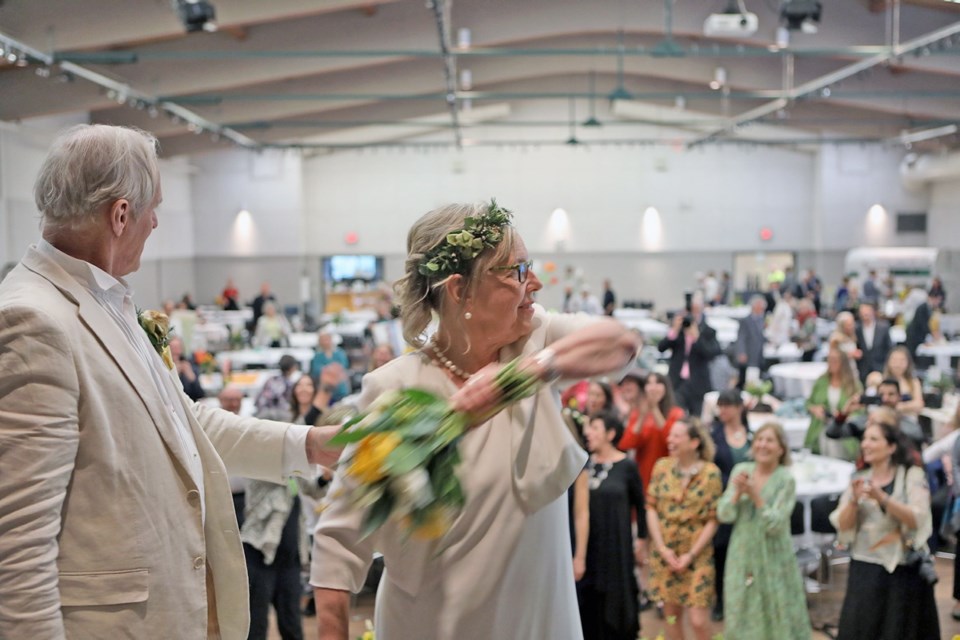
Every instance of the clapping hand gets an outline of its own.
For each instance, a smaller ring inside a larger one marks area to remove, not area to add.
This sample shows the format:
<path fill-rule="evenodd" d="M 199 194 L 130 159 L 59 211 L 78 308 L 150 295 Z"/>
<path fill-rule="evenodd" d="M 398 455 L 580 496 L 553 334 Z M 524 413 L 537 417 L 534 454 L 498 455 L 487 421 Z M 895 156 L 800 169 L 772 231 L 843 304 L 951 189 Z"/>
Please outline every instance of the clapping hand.
<path fill-rule="evenodd" d="M 866 486 L 867 484 L 863 478 L 856 477 L 850 482 L 854 500 L 860 502 L 869 497 L 866 490 Z"/>
<path fill-rule="evenodd" d="M 742 495 L 751 495 L 750 493 L 753 486 L 750 474 L 745 471 L 742 471 L 733 478 L 733 482 L 735 487 L 735 497 L 738 501 Z"/>

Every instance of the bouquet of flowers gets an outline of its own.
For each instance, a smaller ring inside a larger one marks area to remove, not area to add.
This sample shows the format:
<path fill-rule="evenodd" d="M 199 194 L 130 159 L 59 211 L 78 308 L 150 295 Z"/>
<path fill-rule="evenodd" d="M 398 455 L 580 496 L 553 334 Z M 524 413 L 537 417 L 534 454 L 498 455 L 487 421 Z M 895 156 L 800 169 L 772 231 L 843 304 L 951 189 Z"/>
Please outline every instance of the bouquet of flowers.
<path fill-rule="evenodd" d="M 174 369 L 174 364 L 169 346 L 171 329 L 168 315 L 158 311 L 137 309 L 137 321 L 146 333 L 151 344 L 163 360 L 164 364 L 170 369 Z"/>
<path fill-rule="evenodd" d="M 498 372 L 495 380 L 502 393 L 497 406 L 480 416 L 453 411 L 446 400 L 426 391 L 411 388 L 384 393 L 364 412 L 351 419 L 330 442 L 334 447 L 357 443 L 349 457 L 341 461 L 347 476 L 357 484 L 348 497 L 355 506 L 365 510 L 361 536 L 367 537 L 390 519 L 395 519 L 410 537 L 423 540 L 437 539 L 446 533 L 464 506 L 466 498 L 456 473 L 460 460 L 457 444 L 471 425 L 485 421 L 509 405 L 536 392 L 540 382 L 533 374 L 521 371 L 515 359 Z"/>

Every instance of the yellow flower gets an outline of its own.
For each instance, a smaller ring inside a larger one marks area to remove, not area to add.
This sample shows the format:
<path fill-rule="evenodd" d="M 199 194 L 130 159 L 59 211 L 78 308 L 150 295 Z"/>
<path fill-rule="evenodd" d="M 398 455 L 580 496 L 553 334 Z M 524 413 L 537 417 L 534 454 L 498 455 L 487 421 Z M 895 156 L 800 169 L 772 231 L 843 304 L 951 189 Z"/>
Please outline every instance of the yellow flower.
<path fill-rule="evenodd" d="M 372 434 L 359 442 L 347 472 L 350 475 L 367 484 L 372 484 L 384 478 L 386 474 L 383 465 L 387 457 L 403 440 L 400 436 L 392 432 Z"/>
<path fill-rule="evenodd" d="M 410 535 L 414 539 L 424 541 L 436 540 L 445 534 L 449 529 L 452 523 L 449 510 L 441 507 L 430 509 L 426 521 L 414 529 Z"/>
<path fill-rule="evenodd" d="M 174 368 L 174 364 L 171 351 L 169 345 L 168 346 L 164 346 L 161 355 L 162 359 L 164 363 L 168 368 L 172 370 Z"/>
<path fill-rule="evenodd" d="M 172 357 L 169 350 L 169 341 L 170 325 L 168 315 L 157 311 L 147 310 L 145 311 L 138 311 L 137 316 L 138 322 L 146 333 L 153 347 L 162 358 L 165 364 L 169 369 L 173 369 L 174 365 Z"/>

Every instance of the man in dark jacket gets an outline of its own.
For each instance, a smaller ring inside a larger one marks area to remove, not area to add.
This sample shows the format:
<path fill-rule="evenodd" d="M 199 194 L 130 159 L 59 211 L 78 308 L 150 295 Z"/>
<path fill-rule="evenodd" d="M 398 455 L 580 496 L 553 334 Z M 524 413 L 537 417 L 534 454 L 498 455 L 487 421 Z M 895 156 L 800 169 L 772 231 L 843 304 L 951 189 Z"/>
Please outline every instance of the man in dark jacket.
<path fill-rule="evenodd" d="M 699 416 L 702 408 L 703 395 L 712 389 L 709 367 L 711 361 L 721 353 L 715 330 L 706 323 L 703 313 L 703 302 L 694 299 L 688 313 L 679 313 L 674 316 L 673 324 L 666 337 L 657 346 L 660 352 L 671 350 L 671 355 L 668 375 L 674 387 L 678 405 L 687 411 L 689 415 Z"/>
<path fill-rule="evenodd" d="M 860 322 L 856 328 L 857 349 L 862 353 L 857 365 L 861 382 L 865 382 L 867 375 L 873 371 L 883 371 L 887 357 L 893 346 L 889 331 L 889 324 L 885 321 L 876 319 L 876 308 L 873 302 L 862 301 L 859 307 Z"/>
<path fill-rule="evenodd" d="M 918 306 L 912 319 L 907 328 L 905 344 L 909 350 L 912 357 L 916 358 L 916 351 L 919 346 L 923 344 L 929 332 L 929 323 L 934 311 L 940 306 L 942 298 L 936 291 L 930 290 L 927 301 Z"/>

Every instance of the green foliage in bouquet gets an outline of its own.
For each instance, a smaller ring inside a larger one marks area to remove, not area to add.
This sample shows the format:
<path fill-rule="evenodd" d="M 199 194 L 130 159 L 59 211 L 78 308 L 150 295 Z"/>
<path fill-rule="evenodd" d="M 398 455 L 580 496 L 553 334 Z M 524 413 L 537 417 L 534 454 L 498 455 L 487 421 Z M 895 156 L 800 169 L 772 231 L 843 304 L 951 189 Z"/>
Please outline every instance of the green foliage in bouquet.
<path fill-rule="evenodd" d="M 367 537 L 392 518 L 399 520 L 402 529 L 415 539 L 436 539 L 445 534 L 467 501 L 457 474 L 457 468 L 461 461 L 458 448 L 459 441 L 471 425 L 482 423 L 510 404 L 535 393 L 540 383 L 534 375 L 519 370 L 516 360 L 503 367 L 495 380 L 501 391 L 501 399 L 488 413 L 478 416 L 453 411 L 445 400 L 427 391 L 412 388 L 388 392 L 380 396 L 367 411 L 351 419 L 329 443 L 333 446 L 356 445 L 349 457 L 340 463 L 345 466 L 345 474 L 356 483 L 349 498 L 356 507 L 366 509 L 360 536 Z"/>

